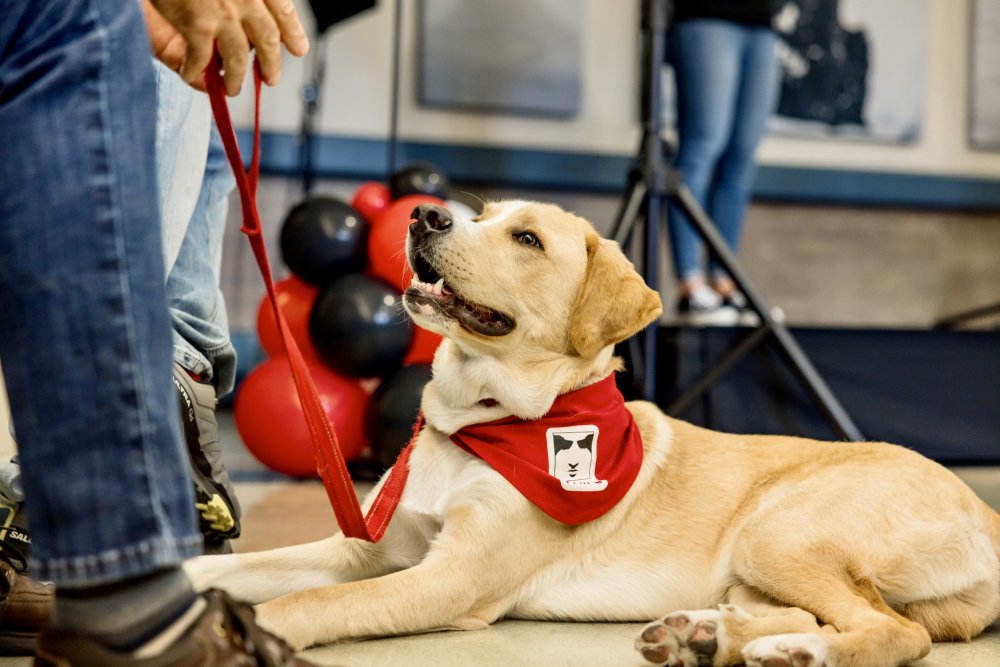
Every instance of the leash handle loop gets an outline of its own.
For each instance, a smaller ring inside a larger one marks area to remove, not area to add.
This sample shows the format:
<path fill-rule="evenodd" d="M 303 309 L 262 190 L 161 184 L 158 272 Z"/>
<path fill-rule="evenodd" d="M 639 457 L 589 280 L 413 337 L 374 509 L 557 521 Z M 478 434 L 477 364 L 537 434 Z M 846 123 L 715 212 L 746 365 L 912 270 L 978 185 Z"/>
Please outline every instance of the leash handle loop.
<path fill-rule="evenodd" d="M 247 236 L 262 276 L 283 346 L 286 351 L 293 378 L 313 445 L 317 472 L 322 480 L 339 526 L 345 536 L 376 542 L 382 537 L 399 502 L 409 471 L 408 461 L 413 444 L 423 424 L 423 416 L 419 417 L 410 442 L 404 447 L 367 513 L 364 517 L 333 427 L 326 415 L 307 365 L 280 309 L 264 242 L 259 212 L 256 203 L 260 166 L 260 98 L 262 78 L 258 62 L 254 66 L 255 113 L 252 156 L 249 170 L 245 169 L 226 101 L 221 73 L 222 61 L 216 53 L 204 75 L 212 109 L 240 195 L 243 221 L 241 231 Z"/>

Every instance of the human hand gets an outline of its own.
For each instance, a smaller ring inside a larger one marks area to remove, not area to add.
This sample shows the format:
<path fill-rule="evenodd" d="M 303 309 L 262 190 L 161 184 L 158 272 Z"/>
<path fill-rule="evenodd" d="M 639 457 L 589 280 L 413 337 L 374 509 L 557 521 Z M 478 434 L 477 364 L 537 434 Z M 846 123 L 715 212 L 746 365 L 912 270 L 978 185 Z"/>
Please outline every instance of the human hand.
<path fill-rule="evenodd" d="M 281 78 L 281 56 L 280 47 L 283 42 L 292 55 L 301 56 L 308 52 L 309 42 L 292 0 L 141 0 L 154 55 L 167 66 L 180 74 L 183 79 L 198 89 L 205 89 L 201 74 L 210 62 L 216 44 L 223 63 L 223 78 L 227 94 L 238 94 L 245 74 L 250 46 L 255 47 L 264 82 L 274 86 Z"/>

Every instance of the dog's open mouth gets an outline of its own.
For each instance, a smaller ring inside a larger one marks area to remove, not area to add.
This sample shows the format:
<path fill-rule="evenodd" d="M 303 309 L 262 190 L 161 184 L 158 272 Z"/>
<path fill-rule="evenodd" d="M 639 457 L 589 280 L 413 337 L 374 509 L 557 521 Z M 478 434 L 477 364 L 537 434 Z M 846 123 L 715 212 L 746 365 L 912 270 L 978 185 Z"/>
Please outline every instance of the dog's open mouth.
<path fill-rule="evenodd" d="M 454 319 L 465 328 L 473 332 L 488 336 L 501 336 L 510 333 L 514 328 L 514 322 L 511 318 L 484 305 L 472 303 L 460 297 L 446 284 L 443 277 L 421 255 L 414 253 L 411 262 L 415 274 L 409 287 L 404 294 L 404 299 L 409 300 L 413 308 L 434 307 L 439 312 Z"/>

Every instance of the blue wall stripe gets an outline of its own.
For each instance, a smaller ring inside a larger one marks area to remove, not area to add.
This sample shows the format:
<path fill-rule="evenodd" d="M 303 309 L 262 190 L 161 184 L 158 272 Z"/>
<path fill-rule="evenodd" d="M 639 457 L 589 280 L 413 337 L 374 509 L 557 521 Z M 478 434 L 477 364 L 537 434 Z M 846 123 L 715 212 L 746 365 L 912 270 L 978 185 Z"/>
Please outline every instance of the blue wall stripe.
<path fill-rule="evenodd" d="M 980 179 L 933 175 L 769 166 L 762 166 L 758 172 L 754 195 L 760 199 L 843 205 L 920 207 L 1000 210 L 1000 180 Z M 419 159 L 436 163 L 454 182 L 537 189 L 617 193 L 623 190 L 632 156 L 511 148 L 507 149 L 438 143 L 400 142 L 398 164 Z M 319 175 L 336 178 L 381 180 L 385 177 L 387 149 L 386 141 L 321 135 L 315 139 L 316 168 Z M 299 161 L 299 137 L 289 133 L 265 133 L 262 137 L 262 168 L 266 173 L 293 174 L 297 172 Z M 241 146 L 249 153 L 250 133 L 242 130 L 239 134 Z"/>

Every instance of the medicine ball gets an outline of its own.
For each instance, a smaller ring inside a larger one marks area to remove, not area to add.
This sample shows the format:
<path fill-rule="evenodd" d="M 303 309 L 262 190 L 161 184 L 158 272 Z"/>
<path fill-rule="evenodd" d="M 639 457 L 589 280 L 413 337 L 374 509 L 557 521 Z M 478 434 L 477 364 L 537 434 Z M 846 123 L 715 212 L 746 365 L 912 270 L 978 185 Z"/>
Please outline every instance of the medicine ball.
<path fill-rule="evenodd" d="M 423 388 L 431 380 L 431 365 L 419 364 L 404 367 L 385 379 L 374 393 L 369 403 L 366 422 L 367 437 L 374 456 L 385 469 L 392 466 L 400 451 L 411 439 L 413 427 L 419 411 Z"/>
<path fill-rule="evenodd" d="M 235 402 L 234 417 L 237 429 L 248 450 L 264 465 L 280 473 L 296 477 L 316 477 L 316 457 L 313 444 L 287 358 L 279 357 L 269 359 L 249 373 L 238 389 Z M 365 445 L 365 414 L 370 397 L 354 379 L 342 377 L 316 360 L 308 366 L 322 408 L 333 428 L 345 460 L 357 459 Z"/>
<path fill-rule="evenodd" d="M 367 240 L 367 224 L 360 213 L 343 201 L 327 196 L 313 196 L 296 205 L 288 214 L 281 229 L 280 240 L 281 254 L 286 264 L 296 276 L 309 283 L 321 286 L 338 277 L 362 268 L 366 262 Z"/>
<path fill-rule="evenodd" d="M 314 303 L 309 323 L 310 337 L 321 358 L 335 370 L 345 375 L 362 378 L 383 376 L 399 367 L 411 344 L 413 335 L 411 325 L 402 308 L 401 294 L 379 279 L 362 274 L 349 274 L 332 282 L 322 290 Z"/>
<path fill-rule="evenodd" d="M 450 187 L 448 180 L 444 173 L 433 164 L 425 162 L 414 162 L 393 174 L 390 179 L 389 185 L 393 200 L 410 195 L 427 195 L 441 199 L 447 199 Z"/>

